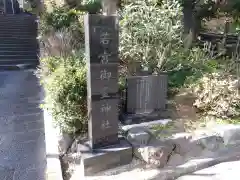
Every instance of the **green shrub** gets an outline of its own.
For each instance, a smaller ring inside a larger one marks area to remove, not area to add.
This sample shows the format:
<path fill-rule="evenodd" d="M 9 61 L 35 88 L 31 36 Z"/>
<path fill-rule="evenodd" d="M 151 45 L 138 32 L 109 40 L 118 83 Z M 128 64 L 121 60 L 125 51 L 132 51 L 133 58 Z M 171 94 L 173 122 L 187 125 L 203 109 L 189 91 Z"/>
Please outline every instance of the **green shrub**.
<path fill-rule="evenodd" d="M 83 17 L 82 19 L 83 12 L 75 10 L 76 9 L 70 9 L 66 7 L 58 7 L 53 5 L 53 11 L 49 12 L 45 12 L 41 17 L 40 26 L 40 34 L 43 36 L 52 32 L 61 31 L 59 30 L 66 29 L 74 35 L 74 39 L 79 40 L 83 40 L 84 35 L 83 22 Z"/>
<path fill-rule="evenodd" d="M 205 75 L 194 85 L 193 84 L 192 89 L 197 98 L 194 105 L 202 112 L 205 114 L 214 116 L 222 118 L 232 118 L 239 117 L 240 113 L 240 96 L 238 90 L 238 82 L 237 77 L 230 74 L 228 73 L 220 72 L 218 73 L 213 73 Z"/>
<path fill-rule="evenodd" d="M 204 49 L 196 48 L 186 48 L 187 40 L 191 41 L 191 39 L 182 40 L 183 31 L 182 22 L 182 13 L 181 4 L 175 0 L 171 1 L 163 0 L 161 2 L 152 0 L 146 1 L 143 0 L 128 4 L 124 7 L 121 13 L 122 18 L 120 22 L 120 53 L 121 59 L 129 71 L 135 70 L 135 68 L 130 67 L 139 64 L 143 67 L 147 67 L 151 72 L 155 71 L 159 72 L 163 71 L 167 71 L 169 76 L 169 86 L 172 88 L 177 88 L 190 83 L 201 77 L 204 72 L 211 72 L 213 68 L 210 67 L 207 62 L 211 59 Z M 133 74 L 136 72 L 129 72 L 126 74 Z"/>
<path fill-rule="evenodd" d="M 41 83 L 43 84 L 45 91 L 45 103 L 43 107 L 47 109 L 51 113 L 56 124 L 63 132 L 70 133 L 75 133 L 76 131 L 79 133 L 83 133 L 87 131 L 87 97 L 86 72 L 86 68 L 84 62 L 80 59 L 75 56 L 70 56 L 65 59 L 57 57 L 52 57 L 46 58 L 42 60 L 44 62 L 40 68 L 39 72 L 37 72 L 41 74 Z M 45 73 L 47 68 L 49 73 Z"/>
<path fill-rule="evenodd" d="M 70 28 L 66 28 L 68 29 L 63 29 L 56 31 L 54 31 L 41 37 L 40 41 L 41 43 L 42 48 L 41 57 L 57 57 L 55 56 L 61 57 L 61 56 L 65 57 L 74 55 L 77 51 L 82 51 L 84 48 L 84 41 L 83 39 L 79 40 L 81 36 L 80 35 L 79 33 L 74 34 L 73 30 Z M 77 39 L 74 37 L 78 35 L 78 39 Z"/>
<path fill-rule="evenodd" d="M 58 30 L 64 27 L 69 27 L 70 25 L 78 20 L 78 12 L 74 10 L 69 10 L 68 8 L 62 7 L 54 7 L 53 11 L 49 13 L 46 13 L 44 17 L 47 25 L 50 25 L 55 28 L 54 29 Z"/>
<path fill-rule="evenodd" d="M 157 6 L 153 1 L 138 1 L 125 6 L 121 12 L 120 31 L 120 51 L 121 59 L 129 65 L 133 62 L 139 62 L 143 67 L 147 67 L 153 71 L 166 70 L 168 67 L 165 66 L 166 62 L 171 59 L 182 46 L 181 33 L 182 35 L 182 14 L 180 4 L 176 1 L 171 1 L 163 0 L 163 4 L 161 6 Z"/>

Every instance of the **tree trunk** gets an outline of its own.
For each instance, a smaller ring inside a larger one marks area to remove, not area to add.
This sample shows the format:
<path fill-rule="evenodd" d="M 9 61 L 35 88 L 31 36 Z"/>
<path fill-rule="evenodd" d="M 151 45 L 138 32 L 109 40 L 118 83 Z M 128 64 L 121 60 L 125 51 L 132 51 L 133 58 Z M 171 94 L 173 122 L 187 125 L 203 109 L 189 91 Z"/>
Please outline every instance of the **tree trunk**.
<path fill-rule="evenodd" d="M 183 9 L 183 16 L 184 32 L 185 34 L 189 34 L 192 29 L 194 25 L 194 6 L 193 4 L 194 0 L 186 0 L 185 2 L 184 0 Z"/>

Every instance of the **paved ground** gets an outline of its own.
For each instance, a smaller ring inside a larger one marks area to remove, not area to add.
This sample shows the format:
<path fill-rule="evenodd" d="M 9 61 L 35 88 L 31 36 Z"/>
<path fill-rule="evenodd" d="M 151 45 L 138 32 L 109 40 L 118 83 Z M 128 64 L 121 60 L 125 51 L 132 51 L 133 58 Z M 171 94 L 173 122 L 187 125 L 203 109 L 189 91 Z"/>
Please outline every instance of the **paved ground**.
<path fill-rule="evenodd" d="M 239 180 L 240 176 L 240 172 L 239 169 L 240 165 L 240 161 L 231 161 L 233 162 L 229 162 L 221 163 L 217 165 L 192 173 L 193 174 L 183 176 L 177 179 L 178 180 Z"/>
<path fill-rule="evenodd" d="M 5 71 L 0 73 L 0 180 L 45 180 L 46 157 L 43 112 L 39 109 L 39 105 L 41 98 L 41 91 L 36 78 L 31 71 Z"/>

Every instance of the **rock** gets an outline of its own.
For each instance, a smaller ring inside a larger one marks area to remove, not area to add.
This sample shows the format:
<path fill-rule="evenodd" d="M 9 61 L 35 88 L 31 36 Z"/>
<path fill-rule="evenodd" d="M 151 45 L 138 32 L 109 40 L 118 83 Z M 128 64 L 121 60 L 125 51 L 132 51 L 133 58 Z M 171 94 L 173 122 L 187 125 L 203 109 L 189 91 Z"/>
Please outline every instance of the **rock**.
<path fill-rule="evenodd" d="M 170 158 L 167 164 L 169 166 L 177 166 L 183 164 L 185 161 L 184 157 L 179 154 L 173 154 Z"/>
<path fill-rule="evenodd" d="M 215 132 L 216 132 L 222 136 L 224 141 L 224 144 L 227 145 L 233 145 L 240 144 L 240 125 L 221 125 L 223 126 L 219 126 L 215 128 Z"/>
<path fill-rule="evenodd" d="M 211 135 L 209 136 L 205 136 L 201 137 L 197 140 L 199 145 L 203 146 L 202 147 L 212 151 L 215 151 L 224 145 L 224 141 L 222 137 L 221 136 Z"/>
<path fill-rule="evenodd" d="M 78 149 L 78 140 L 75 139 L 72 144 L 70 149 L 69 149 L 71 153 L 75 153 L 79 152 Z"/>
<path fill-rule="evenodd" d="M 147 163 L 148 164 L 152 166 L 160 167 L 161 168 L 165 166 L 166 165 L 169 158 L 169 157 L 173 151 L 174 147 L 172 144 L 161 142 L 163 141 L 156 140 L 155 141 L 151 141 L 150 144 L 144 146 L 136 147 L 134 148 L 135 154 L 136 157 L 141 159 Z"/>
<path fill-rule="evenodd" d="M 185 155 L 185 157 L 189 158 L 187 159 L 192 159 L 196 157 L 200 156 L 203 150 L 203 148 L 202 147 L 198 145 L 195 145 L 191 147 L 190 151 L 188 151 Z"/>
<path fill-rule="evenodd" d="M 235 126 L 231 128 L 226 130 L 223 135 L 224 143 L 225 145 L 236 144 L 240 144 L 240 126 Z"/>
<path fill-rule="evenodd" d="M 215 153 L 214 152 L 207 149 L 204 149 L 201 153 L 201 157 L 204 158 L 205 158 L 208 157 L 206 158 L 214 157 Z"/>
<path fill-rule="evenodd" d="M 59 134 L 58 137 L 58 146 L 60 153 L 61 154 L 67 153 L 66 152 L 71 144 L 73 139 L 72 138 L 70 135 L 66 134 Z"/>
<path fill-rule="evenodd" d="M 62 167 L 64 170 L 64 179 L 76 180 L 79 179 L 84 179 L 83 166 L 81 164 L 81 153 L 69 153 L 62 157 Z"/>
<path fill-rule="evenodd" d="M 190 151 L 191 151 L 191 150 L 195 144 L 194 145 L 191 141 L 192 137 L 189 133 L 178 133 L 176 134 L 172 137 L 166 140 L 166 142 L 168 142 L 172 144 L 175 144 L 176 146 L 175 153 L 182 155 L 184 155 Z"/>
<path fill-rule="evenodd" d="M 126 131 L 132 129 L 138 128 L 148 130 L 155 126 L 160 125 L 165 125 L 173 121 L 170 119 L 160 119 L 162 120 L 157 120 L 148 122 L 144 122 L 139 124 L 125 125 L 121 127 L 122 129 L 122 130 Z"/>
<path fill-rule="evenodd" d="M 81 145 L 81 142 L 86 142 L 88 138 L 87 138 L 86 134 L 84 135 L 80 135 L 73 140 L 75 141 L 73 141 L 71 146 L 69 150 L 69 153 L 79 153 L 81 148 L 80 149 Z"/>
<path fill-rule="evenodd" d="M 238 88 L 239 90 L 240 86 L 240 80 L 236 80 L 234 81 L 232 86 L 235 88 Z"/>
<path fill-rule="evenodd" d="M 147 133 L 145 129 L 141 128 L 133 128 L 128 131 L 128 133 L 127 138 L 130 143 L 135 146 L 147 145 L 151 137 L 151 136 L 148 132 Z"/>

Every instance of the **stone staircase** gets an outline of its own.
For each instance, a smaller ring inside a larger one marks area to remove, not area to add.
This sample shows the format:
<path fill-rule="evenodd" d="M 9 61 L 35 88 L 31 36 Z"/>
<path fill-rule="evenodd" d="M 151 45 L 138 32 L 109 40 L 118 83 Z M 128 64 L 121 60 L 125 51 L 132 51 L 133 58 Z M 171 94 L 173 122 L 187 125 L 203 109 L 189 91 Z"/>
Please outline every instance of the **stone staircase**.
<path fill-rule="evenodd" d="M 23 14 L 12 15 L 10 14 L 0 15 L 0 69 L 11 69 L 27 67 L 35 68 L 39 64 L 39 60 L 38 56 L 39 52 L 39 47 L 37 37 L 38 29 L 38 25 L 36 16 L 31 16 Z"/>

